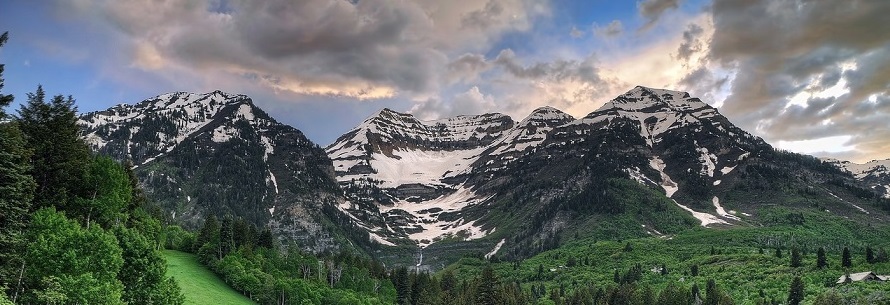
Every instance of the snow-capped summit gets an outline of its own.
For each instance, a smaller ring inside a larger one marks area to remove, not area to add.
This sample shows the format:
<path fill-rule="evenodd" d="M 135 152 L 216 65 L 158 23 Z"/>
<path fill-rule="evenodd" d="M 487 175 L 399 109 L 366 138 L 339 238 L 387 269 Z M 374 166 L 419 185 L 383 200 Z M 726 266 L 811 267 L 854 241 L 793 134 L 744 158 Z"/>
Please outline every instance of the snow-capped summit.
<path fill-rule="evenodd" d="M 247 96 L 216 91 L 202 94 L 179 92 L 163 94 L 132 105 L 118 105 L 107 110 L 83 114 L 79 121 L 89 145 L 97 152 L 121 160 L 131 160 L 136 167 L 135 172 L 154 202 L 178 224 L 195 230 L 208 215 L 240 217 L 262 228 L 269 228 L 277 236 L 297 243 L 307 250 L 316 251 L 337 249 L 332 232 L 328 232 L 321 224 L 332 222 L 336 214 L 322 214 L 322 207 L 337 205 L 339 191 L 326 154 L 298 130 L 278 122 L 258 107 Z"/>
<path fill-rule="evenodd" d="M 874 160 L 861 164 L 853 163 L 849 161 L 842 161 L 834 159 L 823 159 L 823 161 L 830 163 L 847 172 L 853 175 L 856 179 L 865 183 L 874 190 L 882 193 L 884 198 L 890 198 L 890 159 L 882 160 Z"/>

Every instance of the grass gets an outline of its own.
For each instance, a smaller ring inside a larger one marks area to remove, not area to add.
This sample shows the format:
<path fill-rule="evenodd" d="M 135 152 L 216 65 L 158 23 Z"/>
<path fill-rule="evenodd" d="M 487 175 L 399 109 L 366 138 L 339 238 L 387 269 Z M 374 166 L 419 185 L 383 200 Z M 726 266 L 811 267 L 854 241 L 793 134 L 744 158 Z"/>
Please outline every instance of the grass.
<path fill-rule="evenodd" d="M 198 262 L 196 256 L 191 254 L 173 250 L 163 251 L 167 261 L 167 275 L 173 277 L 181 288 L 185 298 L 185 304 L 257 304 L 234 290 L 214 274 L 214 273 Z"/>
<path fill-rule="evenodd" d="M 629 239 L 621 242 L 607 241 L 579 240 L 518 262 L 504 262 L 492 264 L 502 283 L 543 284 L 549 288 L 562 287 L 571 290 L 581 284 L 592 283 L 599 287 L 614 285 L 612 279 L 615 271 L 624 272 L 635 264 L 640 264 L 645 272 L 640 283 L 652 286 L 658 290 L 673 282 L 689 287 L 694 283 L 705 288 L 707 279 L 713 279 L 740 304 L 754 304 L 761 290 L 768 299 L 785 300 L 790 282 L 795 275 L 801 276 L 806 286 L 806 303 L 811 303 L 820 294 L 828 290 L 845 271 L 840 262 L 841 250 L 844 246 L 851 246 L 853 265 L 849 272 L 873 271 L 879 274 L 890 274 L 890 263 L 866 263 L 864 257 L 864 247 L 869 244 L 876 249 L 889 246 L 884 238 L 890 231 L 883 229 L 860 228 L 861 234 L 875 236 L 872 240 L 841 229 L 843 223 L 821 223 L 836 230 L 833 237 L 827 231 L 820 235 L 806 233 L 817 230 L 801 227 L 769 228 L 697 229 L 681 233 L 670 239 L 656 238 Z M 844 297 L 865 300 L 889 300 L 886 283 L 857 283 L 834 288 Z M 460 278 L 471 280 L 487 262 L 478 258 L 464 258 L 449 267 Z M 803 249 L 803 267 L 789 267 L 789 249 L 792 245 Z M 817 247 L 826 247 L 829 268 L 815 269 Z M 783 258 L 776 258 L 771 244 L 782 246 Z M 654 271 L 663 264 L 669 272 L 666 276 Z M 691 265 L 698 266 L 699 276 L 689 274 Z M 623 251 L 627 243 L 631 244 L 632 251 Z M 573 267 L 568 261 L 571 257 L 577 262 Z"/>

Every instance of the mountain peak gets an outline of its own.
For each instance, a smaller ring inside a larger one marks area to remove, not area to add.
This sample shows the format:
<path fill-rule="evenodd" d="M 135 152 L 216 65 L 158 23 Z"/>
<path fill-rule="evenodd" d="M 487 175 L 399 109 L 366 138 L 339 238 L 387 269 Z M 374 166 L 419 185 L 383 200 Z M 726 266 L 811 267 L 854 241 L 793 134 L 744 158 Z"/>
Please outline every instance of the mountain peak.
<path fill-rule="evenodd" d="M 627 111 L 633 111 L 648 110 L 657 111 L 661 110 L 674 111 L 694 110 L 710 107 L 699 99 L 691 97 L 687 92 L 650 88 L 641 86 L 637 86 L 627 92 L 604 104 L 598 111 L 614 109 L 619 109 Z"/>
<path fill-rule="evenodd" d="M 560 125 L 574 120 L 574 117 L 556 108 L 549 106 L 544 106 L 536 109 L 522 121 L 519 125 L 522 126 L 527 125 L 533 122 L 540 122 L 544 121 L 549 122 L 560 122 L 557 124 L 547 124 L 550 125 L 554 125 L 553 128 L 556 125 Z"/>

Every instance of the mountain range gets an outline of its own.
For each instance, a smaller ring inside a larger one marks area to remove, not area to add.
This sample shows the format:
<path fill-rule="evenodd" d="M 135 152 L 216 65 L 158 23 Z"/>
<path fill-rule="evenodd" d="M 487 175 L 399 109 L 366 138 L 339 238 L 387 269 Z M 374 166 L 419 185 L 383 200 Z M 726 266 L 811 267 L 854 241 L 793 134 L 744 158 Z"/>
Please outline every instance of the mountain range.
<path fill-rule="evenodd" d="M 511 258 L 526 257 L 579 238 L 620 239 L 647 236 L 669 238 L 674 233 L 698 227 L 714 229 L 806 222 L 835 217 L 863 223 L 887 222 L 890 193 L 889 161 L 876 161 L 861 165 L 780 151 L 734 125 L 716 109 L 684 92 L 636 87 L 580 119 L 551 107 L 538 108 L 520 121 L 499 113 L 460 116 L 432 121 L 422 121 L 410 114 L 382 109 L 323 149 L 292 127 L 280 123 L 258 108 L 249 97 L 216 91 L 208 94 L 168 93 L 131 105 L 120 105 L 80 117 L 86 138 L 94 150 L 121 160 L 131 160 L 150 198 L 176 223 L 195 230 L 207 215 L 242 217 L 259 226 L 271 228 L 280 240 L 318 253 L 352 247 L 394 264 L 413 264 L 436 270 L 464 255 Z"/>

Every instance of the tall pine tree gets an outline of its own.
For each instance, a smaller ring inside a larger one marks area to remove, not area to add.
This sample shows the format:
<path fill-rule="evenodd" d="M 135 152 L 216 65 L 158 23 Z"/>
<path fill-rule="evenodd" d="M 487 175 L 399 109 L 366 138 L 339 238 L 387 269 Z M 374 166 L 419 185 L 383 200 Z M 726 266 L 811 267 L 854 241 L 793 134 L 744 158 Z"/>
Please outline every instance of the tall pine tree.
<path fill-rule="evenodd" d="M 789 305 L 800 305 L 804 298 L 804 285 L 800 277 L 796 276 L 793 280 L 790 287 L 788 299 L 787 301 Z"/>
<path fill-rule="evenodd" d="M 33 167 L 31 172 L 37 184 L 37 189 L 34 200 L 34 209 L 53 206 L 65 211 L 77 211 L 76 201 L 77 196 L 88 197 L 83 190 L 82 180 L 90 160 L 89 148 L 80 137 L 80 129 L 77 125 L 76 108 L 72 97 L 65 98 L 59 94 L 47 102 L 43 87 L 39 85 L 35 93 L 28 93 L 28 100 L 18 111 L 18 122 L 29 148 L 33 153 L 31 160 Z"/>
<path fill-rule="evenodd" d="M 817 268 L 822 269 L 826 267 L 827 267 L 826 253 L 823 247 L 820 247 L 817 251 Z"/>
<path fill-rule="evenodd" d="M 851 267 L 852 265 L 852 261 L 850 251 L 847 247 L 843 247 L 842 258 L 842 267 L 847 268 Z"/>
<path fill-rule="evenodd" d="M 16 121 L 10 121 L 5 109 L 13 100 L 13 96 L 0 94 L 0 212 L 0 256 L 0 287 L 11 287 L 15 284 L 7 281 L 18 277 L 22 270 L 23 263 L 22 256 L 23 240 L 22 235 L 27 223 L 31 202 L 34 195 L 35 184 L 33 178 L 29 175 L 30 169 L 30 151 L 26 149 L 26 143 Z M 5 84 L 2 75 L 5 66 L 0 64 L 0 91 Z M 0 37 L 0 47 L 6 42 L 8 34 L 4 32 Z"/>

